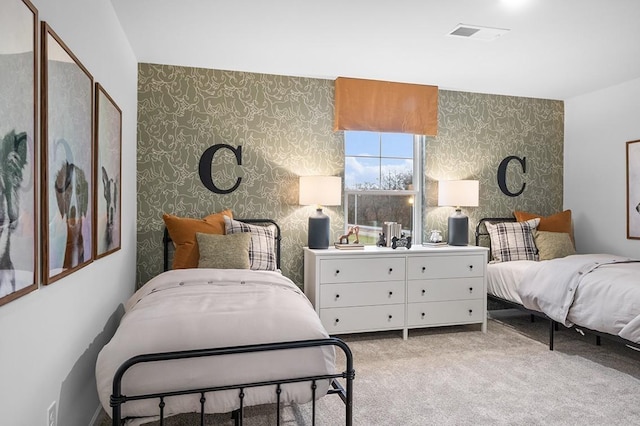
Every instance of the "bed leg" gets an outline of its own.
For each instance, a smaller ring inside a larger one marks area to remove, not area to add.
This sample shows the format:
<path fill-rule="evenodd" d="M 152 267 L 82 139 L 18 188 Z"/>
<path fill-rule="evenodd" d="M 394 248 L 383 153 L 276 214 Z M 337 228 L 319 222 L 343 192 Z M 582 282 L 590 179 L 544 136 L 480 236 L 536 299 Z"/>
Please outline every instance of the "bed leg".
<path fill-rule="evenodd" d="M 601 337 L 598 335 L 596 335 L 596 344 L 597 346 L 601 346 Z"/>
<path fill-rule="evenodd" d="M 535 322 L 535 316 L 532 314 L 530 314 L 530 322 L 533 323 Z"/>
<path fill-rule="evenodd" d="M 554 349 L 554 334 L 556 322 L 555 321 L 550 319 L 549 338 L 549 350 L 553 351 Z"/>

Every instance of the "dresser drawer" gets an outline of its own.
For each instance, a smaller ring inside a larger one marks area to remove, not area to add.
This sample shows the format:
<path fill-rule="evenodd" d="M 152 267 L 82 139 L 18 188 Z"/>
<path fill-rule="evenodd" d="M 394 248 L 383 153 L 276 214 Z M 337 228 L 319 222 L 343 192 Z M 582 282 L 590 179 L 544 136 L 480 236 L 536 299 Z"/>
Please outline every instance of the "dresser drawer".
<path fill-rule="evenodd" d="M 407 263 L 408 280 L 442 278 L 482 277 L 484 273 L 484 256 L 480 255 L 466 255 L 462 256 L 424 256 L 409 257 Z"/>
<path fill-rule="evenodd" d="M 458 324 L 483 322 L 485 313 L 483 308 L 484 304 L 484 299 L 473 299 L 475 300 L 454 301 L 419 303 L 413 303 L 408 305 L 407 323 L 409 327 L 435 325 L 439 325 Z"/>
<path fill-rule="evenodd" d="M 383 257 L 379 256 L 374 258 L 324 259 L 320 261 L 320 284 L 331 283 L 365 282 L 378 281 L 396 281 L 405 279 L 405 257 Z"/>
<path fill-rule="evenodd" d="M 417 280 L 409 281 L 407 293 L 409 303 L 454 300 L 481 299 L 484 297 L 484 281 L 483 277 L 474 277 L 470 278 L 452 278 L 432 280 Z"/>
<path fill-rule="evenodd" d="M 387 305 L 341 308 L 329 308 L 320 310 L 320 317 L 323 324 L 329 334 L 374 330 L 403 328 L 405 321 L 405 304 L 397 304 L 395 305 Z"/>
<path fill-rule="evenodd" d="M 373 282 L 338 284 L 324 284 L 320 286 L 320 293 L 321 307 L 326 308 L 373 305 L 390 304 L 401 304 L 405 303 L 405 288 L 404 281 L 390 281 L 386 282 Z"/>

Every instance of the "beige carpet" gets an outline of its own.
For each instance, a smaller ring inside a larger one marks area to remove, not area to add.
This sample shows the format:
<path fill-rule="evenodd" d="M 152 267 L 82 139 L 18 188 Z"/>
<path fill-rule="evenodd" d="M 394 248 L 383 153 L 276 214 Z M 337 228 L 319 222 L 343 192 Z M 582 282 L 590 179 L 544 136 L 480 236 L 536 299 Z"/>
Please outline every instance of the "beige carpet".
<path fill-rule="evenodd" d="M 640 425 L 640 354 L 619 344 L 613 344 L 603 340 L 603 346 L 595 346 L 593 337 L 585 338 L 570 330 L 561 330 L 557 334 L 555 351 L 549 351 L 547 345 L 548 324 L 542 321 L 531 323 L 528 316 L 510 310 L 492 313 L 487 334 L 481 333 L 476 325 L 410 331 L 408 340 L 403 342 L 400 331 L 343 336 L 354 353 L 356 373 L 354 401 L 354 425 Z M 337 425 L 343 422 L 344 408 L 338 396 L 327 396 L 318 403 L 317 425 Z M 311 425 L 308 405 L 286 407 L 282 413 L 282 425 Z M 271 407 L 257 407 L 247 411 L 244 425 L 274 425 L 275 419 Z M 165 423 L 169 426 L 199 425 L 196 416 L 183 415 L 171 418 Z M 228 415 L 207 416 L 207 425 L 233 425 Z M 111 424 L 106 416 L 101 426 Z"/>

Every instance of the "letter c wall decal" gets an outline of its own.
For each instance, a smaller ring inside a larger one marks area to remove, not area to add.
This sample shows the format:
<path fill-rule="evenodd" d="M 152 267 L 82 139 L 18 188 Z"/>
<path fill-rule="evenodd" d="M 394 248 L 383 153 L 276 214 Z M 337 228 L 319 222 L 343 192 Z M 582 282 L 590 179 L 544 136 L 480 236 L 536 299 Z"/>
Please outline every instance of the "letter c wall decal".
<path fill-rule="evenodd" d="M 228 194 L 236 190 L 239 186 L 243 178 L 238 177 L 234 185 L 228 189 L 222 189 L 216 186 L 217 185 L 213 182 L 212 173 L 212 161 L 217 151 L 221 149 L 227 149 L 233 152 L 238 166 L 242 165 L 242 146 L 235 147 L 225 144 L 216 144 L 206 149 L 202 155 L 199 162 L 199 177 L 205 187 L 211 191 L 218 194 Z"/>
<path fill-rule="evenodd" d="M 503 159 L 500 164 L 498 169 L 497 176 L 498 184 L 502 192 L 506 195 L 512 197 L 518 196 L 523 193 L 527 183 L 523 183 L 519 191 L 514 193 L 509 190 L 506 181 L 506 174 L 508 165 L 513 159 L 519 162 L 522 168 L 522 172 L 526 174 L 526 157 L 520 158 L 516 156 L 510 156 Z"/>

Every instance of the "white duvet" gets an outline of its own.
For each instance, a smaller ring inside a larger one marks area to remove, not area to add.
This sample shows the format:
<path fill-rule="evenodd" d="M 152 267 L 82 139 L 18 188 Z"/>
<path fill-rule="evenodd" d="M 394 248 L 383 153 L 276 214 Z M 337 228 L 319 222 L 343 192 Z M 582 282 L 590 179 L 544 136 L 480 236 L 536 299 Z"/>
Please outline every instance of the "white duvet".
<path fill-rule="evenodd" d="M 574 255 L 548 261 L 534 262 L 524 272 L 517 291 L 525 307 L 544 313 L 552 319 L 569 327 L 574 324 L 594 330 L 616 335 L 636 343 L 640 343 L 640 261 L 607 254 L 589 254 L 587 255 Z"/>
<path fill-rule="evenodd" d="M 245 270 L 184 269 L 165 272 L 149 281 L 127 301 L 123 318 L 113 338 L 99 353 L 96 368 L 96 378 L 100 401 L 107 412 L 111 412 L 109 401 L 114 373 L 125 360 L 139 354 L 327 338 L 327 334 L 311 304 L 301 290 L 290 280 L 278 272 Z M 335 350 L 330 346 L 271 352 L 218 356 L 213 358 L 182 360 L 135 365 L 124 375 L 122 393 L 126 395 L 163 391 L 335 373 Z M 237 389 L 209 394 L 205 406 L 208 413 L 233 411 L 239 406 Z M 158 416 L 158 400 L 126 402 L 122 409 L 122 418 Z M 199 397 L 181 396 L 166 399 L 165 415 L 199 411 Z M 305 403 L 311 400 L 310 383 L 284 384 L 280 401 Z M 274 387 L 245 389 L 245 406 L 276 402 Z M 328 380 L 317 384 L 316 397 L 324 396 L 329 386 Z"/>

